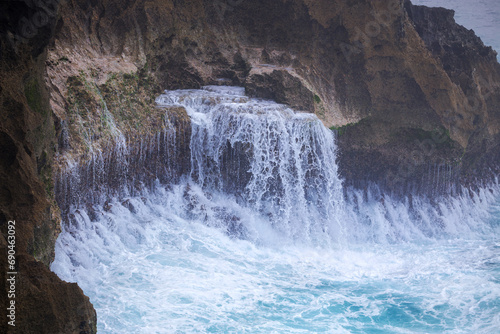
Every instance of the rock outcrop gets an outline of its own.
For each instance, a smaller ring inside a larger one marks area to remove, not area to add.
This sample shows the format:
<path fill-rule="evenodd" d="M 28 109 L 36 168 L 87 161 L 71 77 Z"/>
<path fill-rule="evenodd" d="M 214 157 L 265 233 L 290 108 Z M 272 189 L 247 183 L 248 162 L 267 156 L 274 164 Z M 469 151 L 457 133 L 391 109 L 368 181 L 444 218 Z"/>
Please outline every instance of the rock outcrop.
<path fill-rule="evenodd" d="M 446 192 L 459 184 L 472 185 L 495 175 L 489 170 L 497 164 L 499 80 L 500 71 L 493 49 L 484 46 L 475 33 L 455 24 L 452 11 L 414 6 L 409 2 L 395 0 L 387 2 L 364 0 L 354 2 L 338 1 L 191 1 L 187 3 L 148 1 L 117 2 L 105 0 L 93 3 L 69 2 L 64 4 L 54 44 L 49 50 L 49 77 L 52 84 L 52 106 L 62 123 L 67 119 L 68 87 L 72 77 L 84 75 L 98 87 L 117 73 L 141 73 L 155 83 L 148 94 L 157 94 L 160 89 L 194 88 L 207 84 L 244 85 L 249 95 L 276 100 L 300 111 L 314 112 L 329 126 L 339 130 L 340 170 L 348 185 L 363 187 L 373 183 L 393 192 L 423 191 L 427 193 Z"/>
<path fill-rule="evenodd" d="M 497 54 L 491 47 L 485 46 L 472 30 L 467 29 L 455 23 L 453 11 L 441 8 L 429 8 L 422 6 L 412 6 L 408 0 L 405 4 L 409 17 L 414 24 L 417 32 L 433 55 L 439 61 L 446 73 L 453 83 L 465 96 L 467 100 L 467 107 L 463 116 L 469 127 L 468 140 L 460 161 L 460 179 L 462 184 L 472 186 L 475 182 L 486 179 L 498 174 L 498 166 L 500 159 L 500 66 L 496 59 Z M 460 116 L 448 114 L 442 120 L 443 125 L 451 129 L 459 122 Z"/>
<path fill-rule="evenodd" d="M 451 10 L 414 6 L 407 0 L 404 5 L 404 21 L 396 44 L 403 52 L 391 51 L 383 56 L 371 55 L 372 50 L 365 51 L 366 67 L 374 69 L 374 81 L 368 81 L 373 88 L 374 103 L 370 116 L 353 126 L 345 128 L 339 138 L 341 170 L 349 183 L 361 187 L 374 183 L 400 193 L 416 191 L 441 193 L 455 189 L 457 185 L 474 186 L 481 182 L 486 182 L 498 174 L 499 154 L 499 129 L 500 66 L 496 60 L 496 54 L 490 47 L 486 47 L 474 33 L 456 24 Z"/>
<path fill-rule="evenodd" d="M 394 193 L 423 192 L 434 195 L 451 191 L 459 185 L 473 186 L 497 175 L 500 158 L 500 67 L 491 48 L 486 47 L 472 32 L 454 23 L 453 11 L 414 6 L 409 1 L 341 0 L 197 0 L 189 1 L 151 0 L 31 1 L 25 0 L 1 3 L 1 100 L 0 151 L 2 248 L 5 248 L 6 222 L 12 218 L 19 222 L 18 243 L 21 265 L 19 280 L 25 288 L 26 307 L 19 316 L 27 334 L 39 325 L 41 333 L 95 332 L 95 312 L 77 286 L 61 282 L 46 267 L 53 257 L 54 242 L 60 229 L 60 209 L 66 215 L 69 206 L 85 198 L 88 204 L 150 185 L 159 175 L 162 183 L 169 184 L 189 172 L 189 120 L 183 108 L 157 109 L 153 100 L 163 89 L 196 88 L 209 84 L 243 85 L 249 95 L 276 100 L 300 111 L 313 112 L 338 133 L 340 171 L 347 185 L 362 188 L 374 184 Z M 41 317 L 51 319 L 49 328 L 38 324 Z M 169 134 L 181 139 L 168 147 Z M 37 302 L 49 301 L 51 308 L 41 308 Z M 173 166 L 160 164 L 162 160 L 170 160 Z M 123 190 L 123 180 L 133 180 Z"/>
<path fill-rule="evenodd" d="M 0 118 L 0 226 L 1 230 L 0 243 L 1 316 L 0 333 L 96 333 L 96 314 L 92 305 L 77 284 L 62 282 L 48 267 L 54 256 L 54 244 L 60 229 L 60 216 L 54 197 L 52 178 L 52 161 L 56 136 L 53 114 L 49 105 L 49 93 L 44 82 L 46 53 L 45 49 L 52 38 L 57 17 L 57 3 L 43 10 L 30 2 L 13 1 L 0 3 L 0 103 L 1 107 Z M 15 264 L 8 263 L 7 251 L 14 239 L 8 239 L 8 221 L 15 221 Z M 6 280 L 12 276 L 6 272 L 17 272 L 13 285 Z M 15 314 L 6 309 L 15 301 Z M 16 318 L 7 318 L 7 311 Z M 7 320 L 15 322 L 8 325 Z"/>

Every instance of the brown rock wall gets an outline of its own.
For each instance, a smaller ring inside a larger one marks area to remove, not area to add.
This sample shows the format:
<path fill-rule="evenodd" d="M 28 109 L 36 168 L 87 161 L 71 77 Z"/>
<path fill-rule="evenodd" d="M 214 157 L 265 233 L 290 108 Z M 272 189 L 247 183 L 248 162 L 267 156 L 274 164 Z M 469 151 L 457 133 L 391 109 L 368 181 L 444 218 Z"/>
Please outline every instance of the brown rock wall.
<path fill-rule="evenodd" d="M 2 245 L 5 246 L 6 222 L 13 218 L 19 221 L 20 284 L 25 288 L 25 312 L 30 314 L 25 323 L 27 334 L 36 323 L 42 332 L 76 332 L 81 323 L 87 332 L 94 331 L 95 317 L 91 305 L 76 286 L 61 282 L 34 258 L 47 265 L 53 257 L 53 244 L 59 230 L 59 213 L 54 201 L 53 170 L 69 159 L 78 161 L 84 174 L 90 174 L 90 153 L 102 150 L 108 162 L 110 181 L 82 183 L 77 186 L 94 194 L 114 189 L 128 174 L 116 167 L 115 143 L 118 131 L 130 142 L 130 172 L 142 175 L 141 182 L 148 183 L 157 176 L 158 161 L 173 154 L 160 154 L 148 164 L 139 161 L 140 142 L 153 142 L 165 122 L 152 99 L 164 89 L 190 88 L 219 83 L 245 86 L 250 94 L 273 99 L 304 111 L 315 112 L 327 126 L 338 128 L 339 166 L 347 184 L 362 188 L 373 182 L 395 192 L 419 191 L 436 193 L 436 174 L 447 175 L 439 184 L 443 192 L 459 184 L 472 185 L 496 175 L 500 156 L 500 69 L 494 53 L 470 31 L 455 24 L 451 11 L 413 6 L 407 1 L 343 0 L 168 1 L 158 0 L 131 0 L 47 1 L 44 8 L 29 0 L 1 2 L 0 155 Z M 189 126 L 185 113 L 180 111 L 180 121 L 173 123 L 177 135 L 186 138 L 173 161 L 183 167 L 172 174 L 172 180 L 187 172 Z M 38 325 L 41 318 L 52 319 L 53 328 Z M 76 199 L 58 199 L 63 208 Z M 51 308 L 40 308 L 41 301 L 50 301 Z M 42 11 L 48 20 L 40 20 Z M 55 300 L 56 291 L 64 291 Z"/>
<path fill-rule="evenodd" d="M 62 281 L 47 268 L 54 256 L 54 244 L 60 229 L 60 218 L 53 194 L 51 161 L 54 154 L 55 134 L 53 115 L 49 105 L 49 94 L 44 83 L 46 53 L 45 48 L 52 38 L 57 12 L 57 3 L 43 9 L 30 2 L 13 1 L 0 4 L 0 146 L 0 254 L 0 273 L 1 287 L 0 302 L 2 306 L 0 332 L 7 333 L 95 333 L 96 315 L 91 303 L 78 286 Z M 15 219 L 15 262 L 14 269 L 7 267 L 8 223 Z M 7 324 L 6 310 L 11 301 L 15 301 L 15 327 Z M 17 272 L 15 276 L 15 296 L 9 297 L 10 286 L 7 282 L 7 270 Z"/>

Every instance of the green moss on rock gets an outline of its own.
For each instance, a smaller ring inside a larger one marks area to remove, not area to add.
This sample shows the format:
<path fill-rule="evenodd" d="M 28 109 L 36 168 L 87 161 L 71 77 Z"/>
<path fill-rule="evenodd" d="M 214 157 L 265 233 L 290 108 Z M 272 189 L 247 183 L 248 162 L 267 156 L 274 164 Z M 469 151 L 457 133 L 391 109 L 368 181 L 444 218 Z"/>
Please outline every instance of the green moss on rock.
<path fill-rule="evenodd" d="M 145 68 L 136 72 L 126 73 L 120 72 L 108 73 L 108 78 L 104 84 L 97 84 L 97 75 L 90 70 L 88 74 L 82 72 L 67 79 L 67 112 L 69 120 L 69 129 L 74 153 L 85 153 L 97 146 L 103 147 L 112 142 L 114 137 L 120 133 L 133 137 L 150 134 L 160 130 L 166 125 L 161 116 L 164 112 L 156 108 L 155 97 L 160 94 L 162 90 L 157 82 Z"/>
<path fill-rule="evenodd" d="M 358 123 L 348 123 L 348 124 L 341 126 L 337 126 L 339 127 L 334 126 L 330 127 L 330 130 L 334 131 L 338 134 L 337 135 L 341 136 L 345 134 L 348 128 Z"/>
<path fill-rule="evenodd" d="M 44 107 L 42 101 L 42 95 L 40 89 L 39 81 L 35 78 L 31 78 L 25 83 L 24 87 L 24 91 L 28 104 L 31 109 L 37 113 L 41 114 L 43 117 L 47 116 L 47 111 Z"/>

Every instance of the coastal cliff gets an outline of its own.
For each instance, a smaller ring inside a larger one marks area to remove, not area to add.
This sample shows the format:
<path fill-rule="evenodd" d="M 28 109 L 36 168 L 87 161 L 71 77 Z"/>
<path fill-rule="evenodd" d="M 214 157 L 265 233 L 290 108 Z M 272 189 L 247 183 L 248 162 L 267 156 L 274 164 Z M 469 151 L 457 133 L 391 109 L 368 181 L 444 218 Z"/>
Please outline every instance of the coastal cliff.
<path fill-rule="evenodd" d="M 414 6 L 408 1 L 404 2 L 405 23 L 400 27 L 401 37 L 396 44 L 401 52 L 391 49 L 390 54 L 378 55 L 365 55 L 367 68 L 376 68 L 372 81 L 374 102 L 370 115 L 352 126 L 345 127 L 339 139 L 341 169 L 348 183 L 363 187 L 375 183 L 387 190 L 399 193 L 419 192 L 439 194 L 461 186 L 472 187 L 492 179 L 498 174 L 499 150 L 499 98 L 500 66 L 496 59 L 496 52 L 483 44 L 474 32 L 455 23 L 452 10 Z M 435 175 L 441 175 L 442 179 L 438 180 Z"/>
<path fill-rule="evenodd" d="M 190 119 L 183 108 L 158 109 L 153 99 L 165 89 L 196 88 L 206 85 L 227 85 L 244 86 L 247 94 L 289 105 L 297 111 L 313 112 L 338 134 L 340 173 L 346 185 L 363 189 L 374 184 L 389 192 L 405 195 L 411 191 L 435 195 L 457 189 L 460 185 L 473 186 L 488 181 L 498 173 L 500 134 L 500 69 L 495 52 L 470 31 L 454 23 L 453 11 L 414 6 L 409 1 L 337 0 L 213 1 L 107 0 L 47 2 L 47 6 L 28 1 L 2 3 L 1 66 L 1 206 L 2 248 L 6 249 L 7 221 L 15 219 L 20 227 L 17 231 L 20 298 L 19 323 L 24 332 L 67 333 L 95 332 L 95 311 L 76 284 L 63 283 L 47 268 L 54 257 L 54 243 L 60 230 L 61 214 L 66 220 L 69 206 L 83 200 L 90 205 L 124 193 L 134 193 L 158 180 L 163 184 L 171 184 L 189 172 Z M 119 167 L 123 158 L 127 161 L 127 170 Z M 39 307 L 48 300 L 51 307 Z"/>
<path fill-rule="evenodd" d="M 472 186 L 493 177 L 498 159 L 500 66 L 492 49 L 484 45 L 475 34 L 454 22 L 453 11 L 414 6 L 410 2 L 342 1 L 297 1 L 242 1 L 214 2 L 194 1 L 186 3 L 128 1 L 119 4 L 111 0 L 84 4 L 70 1 L 63 4 L 54 43 L 48 50 L 48 76 L 51 87 L 51 105 L 61 124 L 77 123 L 67 111 L 74 104 L 69 91 L 76 78 L 83 78 L 97 89 L 109 90 L 109 83 L 124 75 L 141 79 L 136 84 L 143 91 L 132 98 L 140 104 L 121 101 L 121 114 L 124 106 L 142 116 L 144 108 L 154 108 L 151 98 L 165 89 L 194 88 L 209 84 L 244 85 L 247 94 L 287 104 L 296 110 L 316 113 L 326 126 L 338 130 L 340 173 L 348 185 L 360 188 L 375 184 L 391 192 L 403 194 L 409 192 L 442 193 L 462 185 Z M 445 178 L 442 189 L 436 189 L 436 174 L 441 171 Z M 112 88 L 115 96 L 126 89 L 122 82 Z"/>
<path fill-rule="evenodd" d="M 57 19 L 57 5 L 49 7 L 42 18 L 40 9 L 28 2 L 14 1 L 0 3 L 0 74 L 0 103 L 1 107 L 0 138 L 0 221 L 1 233 L 0 279 L 2 283 L 0 333 L 96 333 L 96 314 L 93 306 L 77 284 L 63 282 L 48 268 L 54 257 L 54 245 L 61 228 L 60 212 L 55 200 L 53 186 L 52 160 L 57 149 L 54 116 L 49 104 L 49 90 L 45 83 L 45 70 L 46 48 L 52 39 Z M 8 249 L 15 258 L 15 263 L 8 262 Z M 36 17 L 44 21 L 35 21 L 38 25 L 32 25 L 30 19 Z M 11 271 L 17 274 L 6 274 Z"/>

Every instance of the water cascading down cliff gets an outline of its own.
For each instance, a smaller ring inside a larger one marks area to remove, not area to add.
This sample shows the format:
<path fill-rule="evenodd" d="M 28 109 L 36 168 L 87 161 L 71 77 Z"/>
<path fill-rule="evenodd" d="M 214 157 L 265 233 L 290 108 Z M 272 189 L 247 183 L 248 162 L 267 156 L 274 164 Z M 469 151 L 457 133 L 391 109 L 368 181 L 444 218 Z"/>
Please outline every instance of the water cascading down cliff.
<path fill-rule="evenodd" d="M 354 242 L 390 242 L 461 235 L 473 232 L 486 233 L 489 227 L 481 223 L 477 216 L 487 210 L 468 210 L 473 206 L 486 206 L 495 199 L 491 191 L 482 191 L 430 200 L 424 197 L 412 196 L 396 200 L 374 188 L 366 191 L 344 189 L 337 172 L 335 133 L 327 128 L 313 114 L 297 113 L 284 105 L 245 96 L 243 87 L 206 86 L 201 90 L 167 91 L 156 99 L 159 108 L 165 108 L 165 123 L 157 133 L 136 142 L 126 139 L 117 129 L 115 146 L 107 152 L 93 152 L 89 161 L 72 163 L 60 174 L 56 186 L 57 198 L 67 224 L 64 228 L 68 231 L 90 226 L 117 203 L 134 212 L 133 198 L 142 196 L 143 203 L 148 194 L 167 191 L 172 207 L 176 214 L 189 220 L 203 221 L 206 225 L 218 227 L 235 237 L 266 243 L 276 243 L 275 237 L 269 240 L 269 234 L 276 235 L 281 242 L 303 243 L 309 245 L 335 247 Z M 177 120 L 168 113 L 171 108 L 185 108 L 191 123 L 181 131 Z"/>

